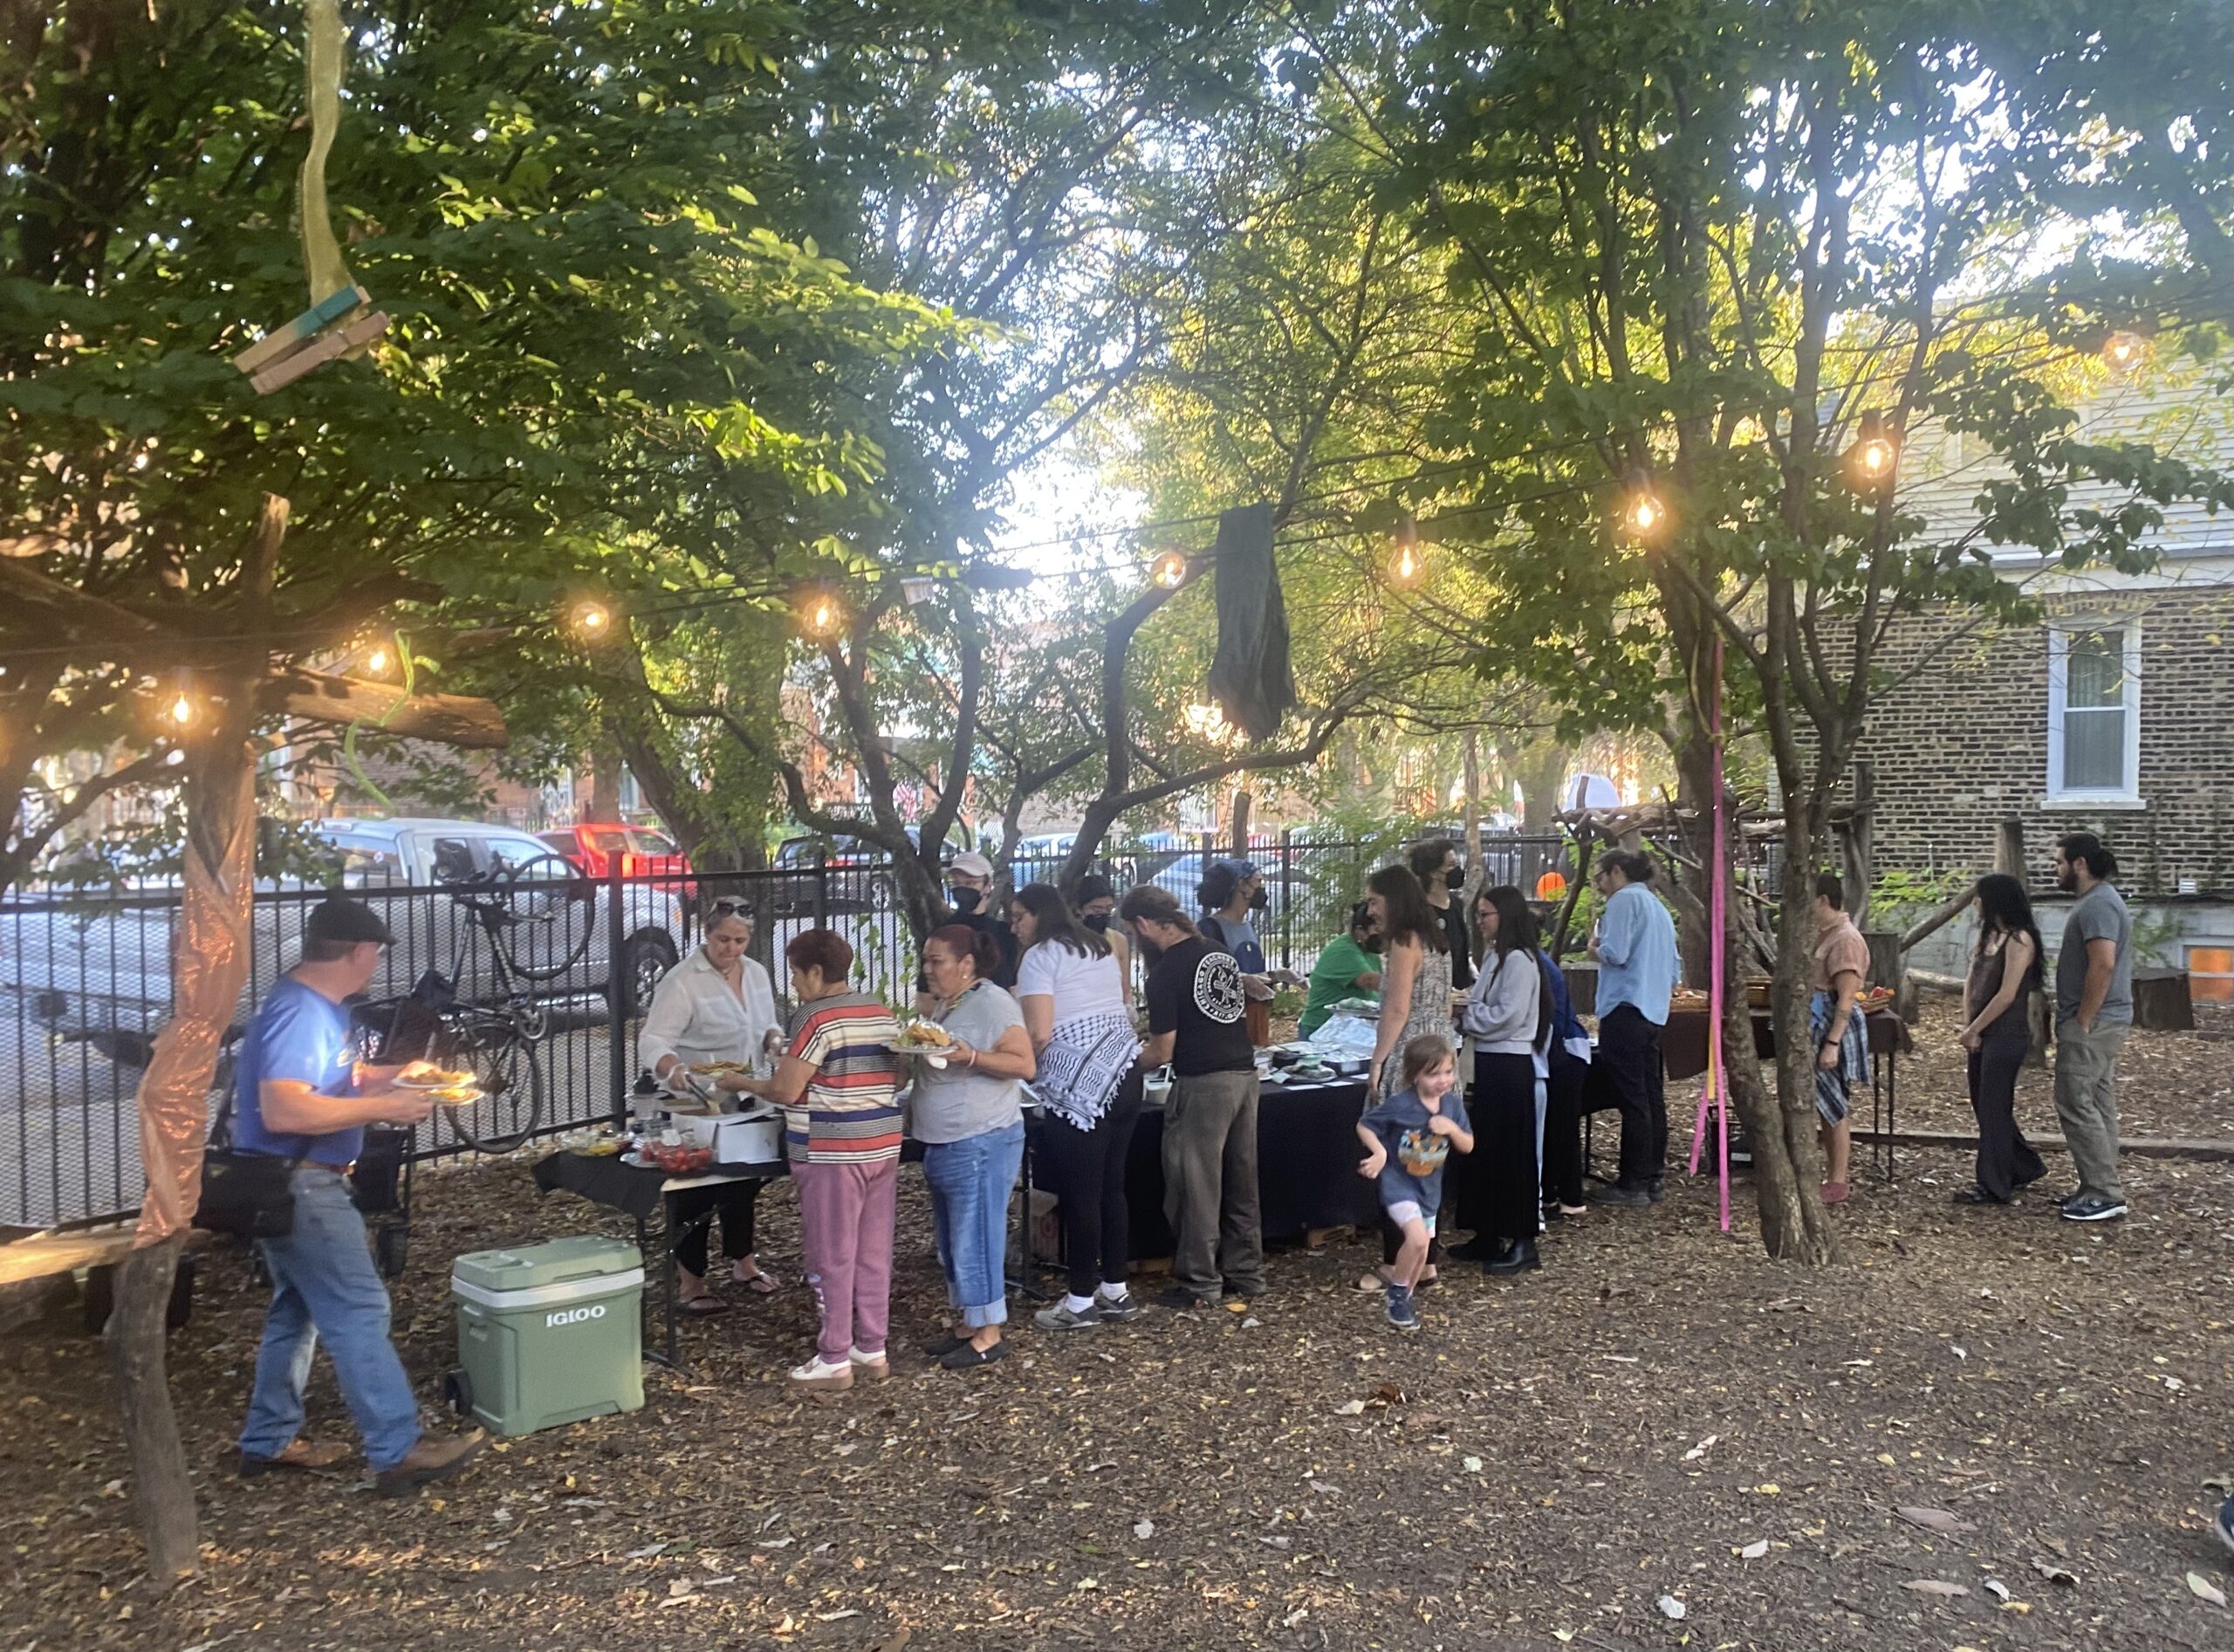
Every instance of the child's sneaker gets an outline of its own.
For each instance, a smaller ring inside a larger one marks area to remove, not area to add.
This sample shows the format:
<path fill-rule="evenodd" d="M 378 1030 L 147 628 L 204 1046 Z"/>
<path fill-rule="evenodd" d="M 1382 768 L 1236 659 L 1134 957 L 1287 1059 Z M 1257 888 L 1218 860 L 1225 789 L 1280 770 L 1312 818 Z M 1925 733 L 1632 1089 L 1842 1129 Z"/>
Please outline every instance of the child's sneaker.
<path fill-rule="evenodd" d="M 1387 1316 L 1393 1327 L 1406 1332 L 1416 1331 L 1420 1326 L 1412 1291 L 1405 1286 L 1391 1283 L 1386 1289 Z"/>

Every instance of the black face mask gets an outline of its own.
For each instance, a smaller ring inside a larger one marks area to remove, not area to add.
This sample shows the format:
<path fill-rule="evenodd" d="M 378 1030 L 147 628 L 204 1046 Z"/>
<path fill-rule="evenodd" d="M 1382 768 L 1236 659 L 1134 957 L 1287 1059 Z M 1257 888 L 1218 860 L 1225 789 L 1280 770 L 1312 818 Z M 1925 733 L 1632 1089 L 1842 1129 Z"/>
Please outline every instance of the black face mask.
<path fill-rule="evenodd" d="M 1455 891 L 1463 888 L 1466 879 L 1466 869 L 1463 862 L 1450 867 L 1443 874 L 1444 885 L 1447 889 Z"/>
<path fill-rule="evenodd" d="M 957 912 L 965 915 L 973 914 L 978 909 L 983 898 L 980 893 L 974 889 L 963 888 L 954 888 L 949 890 L 950 902 Z"/>
<path fill-rule="evenodd" d="M 1269 908 L 1269 896 L 1267 891 L 1260 886 L 1254 893 L 1250 902 L 1250 909 L 1253 911 L 1264 911 Z"/>
<path fill-rule="evenodd" d="M 1096 933 L 1106 933 L 1111 926 L 1111 915 L 1105 913 L 1084 915 L 1079 920 L 1083 927 Z"/>

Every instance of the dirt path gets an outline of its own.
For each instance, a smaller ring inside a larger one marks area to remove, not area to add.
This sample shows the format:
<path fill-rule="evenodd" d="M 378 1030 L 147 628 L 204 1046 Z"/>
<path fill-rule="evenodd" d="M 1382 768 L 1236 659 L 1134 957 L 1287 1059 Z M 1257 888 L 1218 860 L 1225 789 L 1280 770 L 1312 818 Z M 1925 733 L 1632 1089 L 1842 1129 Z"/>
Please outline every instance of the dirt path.
<path fill-rule="evenodd" d="M 799 1291 L 689 1327 L 692 1375 L 651 1374 L 646 1411 L 513 1442 L 439 1497 L 383 1505 L 341 1478 L 291 1484 L 230 1477 L 261 1304 L 237 1258 L 213 1264 L 192 1326 L 175 1340 L 175 1384 L 203 1492 L 206 1576 L 165 1603 L 139 1598 L 122 1460 L 97 1347 L 83 1340 L 17 1340 L 4 1360 L 0 1647 L 757 1647 L 1034 1646 L 1532 1649 L 2222 1649 L 2234 1644 L 2234 1612 L 2191 1593 L 2187 1573 L 2234 1591 L 2209 1524 L 2210 1478 L 2234 1469 L 2228 1396 L 2234 1392 L 2234 1182 L 2224 1166 L 2133 1162 L 2134 1218 L 2106 1231 L 2056 1222 L 2044 1200 L 2005 1212 L 1950 1206 L 1968 1167 L 1953 1154 L 1904 1154 L 1899 1183 L 1864 1182 L 1841 1216 L 1846 1261 L 1809 1274 L 1765 1262 L 1744 1213 L 1735 1236 L 1714 1230 L 1710 1184 L 1674 1184 L 1667 1204 L 1553 1230 L 1544 1272 L 1512 1285 L 1455 1266 L 1417 1338 L 1397 1340 L 1349 1285 L 1369 1256 L 1363 1241 L 1274 1258 L 1275 1295 L 1244 1313 L 1164 1314 L 1066 1340 L 1019 1331 L 1017 1359 L 971 1378 L 930 1371 L 907 1349 L 929 1333 L 937 1292 L 918 1180 L 906 1183 L 896 1380 L 827 1409 L 794 1402 L 777 1379 L 805 1348 L 811 1305 Z M 588 1206 L 536 1195 L 510 1160 L 428 1177 L 396 1324 L 414 1374 L 430 1379 L 452 1357 L 446 1259 L 460 1251 L 599 1226 Z M 2135 1114 L 2185 1117 L 2234 1076 L 2234 1052 L 2211 1039 L 2164 1039 L 2165 1063 L 2136 1061 Z M 1913 1071 L 1920 1105 L 1950 1082 L 1943 1030 L 1929 1025 Z M 768 1199 L 764 1253 L 779 1267 L 797 1253 L 788 1196 Z M 313 1384 L 317 1425 L 346 1436 L 328 1380 Z"/>

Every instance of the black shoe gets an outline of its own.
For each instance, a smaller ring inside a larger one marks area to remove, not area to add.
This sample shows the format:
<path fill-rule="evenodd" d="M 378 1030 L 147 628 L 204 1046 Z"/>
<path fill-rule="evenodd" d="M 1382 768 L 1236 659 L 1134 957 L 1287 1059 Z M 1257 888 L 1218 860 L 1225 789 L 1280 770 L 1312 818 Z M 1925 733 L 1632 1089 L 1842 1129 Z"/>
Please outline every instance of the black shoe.
<path fill-rule="evenodd" d="M 1997 1197 L 1980 1187 L 1972 1186 L 1958 1189 L 1953 1196 L 1954 1202 L 1960 1204 L 1977 1206 L 2002 1206 L 2014 1202 Z"/>
<path fill-rule="evenodd" d="M 2066 1209 L 2087 1196 L 2087 1189 L 2081 1187 L 2062 1196 L 2057 1203 L 2059 1210 Z"/>
<path fill-rule="evenodd" d="M 1188 1312 L 1215 1304 L 1216 1299 L 1201 1294 L 1180 1285 L 1166 1287 L 1156 1298 L 1158 1305 L 1175 1311 Z"/>
<path fill-rule="evenodd" d="M 1594 1201 L 1598 1204 L 1623 1208 L 1644 1208 L 1652 1203 L 1649 1192 L 1644 1188 L 1621 1186 L 1617 1184 L 1600 1192 Z"/>
<path fill-rule="evenodd" d="M 1268 1285 L 1261 1278 L 1246 1281 L 1226 1281 L 1223 1287 L 1223 1298 L 1252 1301 L 1268 1294 Z"/>
<path fill-rule="evenodd" d="M 950 1370 L 967 1370 L 978 1368 L 1005 1359 L 1009 1354 L 1005 1340 L 995 1343 L 981 1350 L 963 1340 L 960 1345 L 944 1354 L 937 1361 L 942 1368 Z"/>
<path fill-rule="evenodd" d="M 2230 1495 L 2222 1505 L 2215 1519 L 2215 1528 L 2222 1541 L 2230 1552 L 2234 1552 L 2234 1495 Z"/>
<path fill-rule="evenodd" d="M 2122 1218 L 2128 1213 L 2128 1207 L 2125 1202 L 2091 1195 L 2085 1195 L 2064 1205 L 2060 1213 L 2066 1220 L 2091 1223 Z"/>
<path fill-rule="evenodd" d="M 1511 1275 L 1539 1268 L 1541 1265 L 1537 1244 L 1532 1238 L 1516 1242 L 1501 1256 L 1484 1264 L 1484 1272 L 1492 1275 Z"/>
<path fill-rule="evenodd" d="M 935 1360 L 941 1359 L 968 1342 L 968 1336 L 948 1333 L 923 1345 L 923 1354 Z"/>
<path fill-rule="evenodd" d="M 1497 1253 L 1497 1242 L 1485 1236 L 1477 1235 L 1467 1240 L 1446 1247 L 1444 1254 L 1450 1258 L 1464 1260 L 1487 1260 Z"/>
<path fill-rule="evenodd" d="M 1648 1182 L 1646 1191 L 1648 1202 L 1653 1204 L 1657 1204 L 1664 1201 L 1664 1186 L 1662 1178 L 1655 1177 Z"/>

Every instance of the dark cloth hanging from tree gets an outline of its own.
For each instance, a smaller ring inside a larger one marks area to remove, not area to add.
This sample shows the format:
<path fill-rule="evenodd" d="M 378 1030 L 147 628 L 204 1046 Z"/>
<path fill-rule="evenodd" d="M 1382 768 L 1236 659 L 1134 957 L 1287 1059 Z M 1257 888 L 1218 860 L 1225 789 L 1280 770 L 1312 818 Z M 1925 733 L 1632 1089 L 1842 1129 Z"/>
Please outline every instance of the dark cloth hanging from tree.
<path fill-rule="evenodd" d="M 1272 507 L 1266 502 L 1226 511 L 1221 515 L 1215 551 L 1218 643 L 1208 684 L 1226 720 L 1257 741 L 1274 735 L 1297 696 L 1290 660 L 1290 634 L 1274 557 Z"/>

